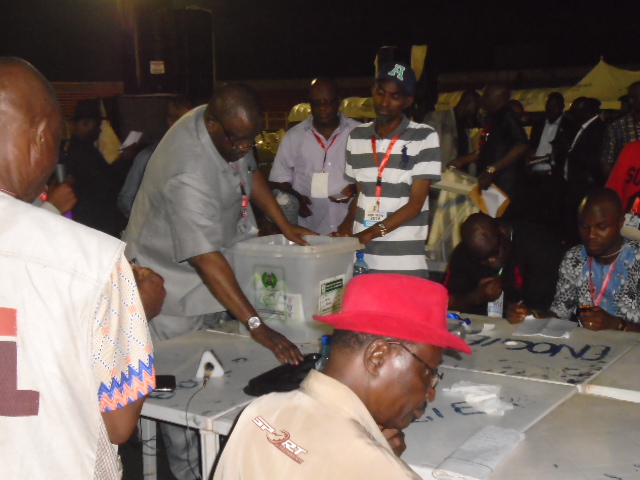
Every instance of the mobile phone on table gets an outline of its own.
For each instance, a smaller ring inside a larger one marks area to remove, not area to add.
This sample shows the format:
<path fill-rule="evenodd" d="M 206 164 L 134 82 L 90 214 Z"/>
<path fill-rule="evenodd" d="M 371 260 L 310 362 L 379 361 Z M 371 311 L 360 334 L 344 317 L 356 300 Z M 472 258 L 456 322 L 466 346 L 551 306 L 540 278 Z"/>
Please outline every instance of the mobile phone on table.
<path fill-rule="evenodd" d="M 176 388 L 176 377 L 173 375 L 156 375 L 156 386 L 155 391 L 162 392 L 174 392 Z"/>

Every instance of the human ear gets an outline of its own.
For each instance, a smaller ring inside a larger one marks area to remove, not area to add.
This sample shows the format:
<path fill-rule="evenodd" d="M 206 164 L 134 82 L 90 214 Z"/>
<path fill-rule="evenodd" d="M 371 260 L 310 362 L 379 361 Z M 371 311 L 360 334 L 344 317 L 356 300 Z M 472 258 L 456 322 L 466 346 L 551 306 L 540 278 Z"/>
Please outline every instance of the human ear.
<path fill-rule="evenodd" d="M 370 375 L 377 377 L 379 374 L 382 367 L 387 360 L 390 353 L 390 346 L 384 339 L 377 339 L 370 343 L 366 348 L 364 352 L 363 359 L 365 368 Z"/>
<path fill-rule="evenodd" d="M 402 109 L 406 109 L 410 107 L 414 101 L 414 97 L 412 96 L 408 96 L 410 97 L 406 97 L 404 103 L 404 108 Z"/>
<path fill-rule="evenodd" d="M 47 123 L 45 119 L 42 119 L 30 129 L 29 142 L 29 160 L 32 167 L 36 166 L 41 157 L 43 149 L 45 148 L 47 141 L 46 130 Z"/>

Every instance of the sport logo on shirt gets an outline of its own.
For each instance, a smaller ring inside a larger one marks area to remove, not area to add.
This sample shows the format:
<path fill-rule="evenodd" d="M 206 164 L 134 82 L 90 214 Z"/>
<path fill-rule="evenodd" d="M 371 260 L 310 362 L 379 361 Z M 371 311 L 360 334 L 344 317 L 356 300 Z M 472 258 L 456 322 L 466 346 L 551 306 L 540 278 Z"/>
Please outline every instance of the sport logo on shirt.
<path fill-rule="evenodd" d="M 289 432 L 283 430 L 281 431 L 277 431 L 270 425 L 262 417 L 258 416 L 253 421 L 258 427 L 267 432 L 266 435 L 268 441 L 290 458 L 300 464 L 304 462 L 304 460 L 298 456 L 303 453 L 308 453 L 306 450 L 290 440 L 290 436 Z"/>

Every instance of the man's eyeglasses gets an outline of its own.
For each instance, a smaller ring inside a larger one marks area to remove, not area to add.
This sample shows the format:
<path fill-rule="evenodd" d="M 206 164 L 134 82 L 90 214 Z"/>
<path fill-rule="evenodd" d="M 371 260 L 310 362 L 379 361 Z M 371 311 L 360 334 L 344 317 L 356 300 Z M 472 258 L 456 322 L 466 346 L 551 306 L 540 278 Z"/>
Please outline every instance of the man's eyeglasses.
<path fill-rule="evenodd" d="M 252 141 L 248 139 L 237 141 L 232 139 L 232 137 L 222 123 L 218 117 L 215 114 L 211 113 L 209 115 L 216 121 L 221 128 L 228 141 L 231 145 L 233 150 L 239 151 L 244 150 L 248 150 L 253 148 L 257 146 L 257 143 L 253 142 L 245 144 L 239 144 L 245 141 Z"/>
<path fill-rule="evenodd" d="M 434 390 L 436 387 L 443 378 L 443 373 L 441 373 L 436 369 L 434 369 L 418 356 L 414 353 L 409 350 L 406 346 L 398 342 L 386 341 L 390 345 L 395 345 L 399 346 L 409 353 L 418 361 L 424 365 L 431 376 L 431 386 Z"/>

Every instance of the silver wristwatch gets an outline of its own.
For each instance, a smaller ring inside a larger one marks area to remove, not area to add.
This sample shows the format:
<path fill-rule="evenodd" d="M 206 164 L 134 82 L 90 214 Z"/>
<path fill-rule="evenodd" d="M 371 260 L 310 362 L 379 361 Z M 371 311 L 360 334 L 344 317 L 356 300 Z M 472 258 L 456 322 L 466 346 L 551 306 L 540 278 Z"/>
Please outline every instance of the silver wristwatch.
<path fill-rule="evenodd" d="M 249 318 L 247 322 L 247 326 L 250 331 L 255 329 L 261 326 L 262 322 L 259 318 L 254 316 L 254 317 Z"/>

